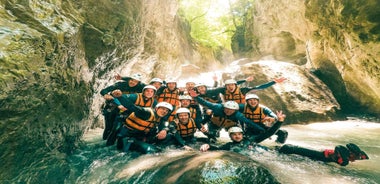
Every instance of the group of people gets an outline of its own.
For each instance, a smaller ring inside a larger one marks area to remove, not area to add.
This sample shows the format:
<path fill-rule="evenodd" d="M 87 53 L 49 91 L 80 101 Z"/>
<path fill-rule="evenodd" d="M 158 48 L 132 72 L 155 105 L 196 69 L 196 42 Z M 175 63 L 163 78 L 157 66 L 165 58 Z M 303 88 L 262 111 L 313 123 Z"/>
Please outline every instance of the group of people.
<path fill-rule="evenodd" d="M 194 150 L 198 143 L 202 144 L 198 150 L 203 151 L 219 149 L 226 150 L 231 150 L 236 148 L 249 149 L 256 147 L 261 142 L 273 135 L 277 135 L 276 143 L 284 144 L 288 136 L 288 132 L 280 128 L 286 116 L 280 111 L 275 113 L 269 108 L 260 103 L 260 98 L 254 92 L 258 90 L 262 90 L 278 83 L 284 82 L 286 78 L 278 78 L 261 85 L 250 87 L 240 87 L 240 84 L 252 81 L 254 77 L 249 77 L 243 80 L 226 79 L 221 87 L 214 76 L 214 86 L 208 86 L 203 83 L 197 83 L 193 81 L 186 81 L 186 87 L 177 87 L 177 81 L 173 78 L 164 79 L 154 78 L 148 84 L 142 83 L 142 74 L 134 74 L 128 77 L 118 75 L 114 78 L 120 81 L 99 91 L 106 101 L 103 110 L 105 122 L 105 128 L 103 134 L 103 138 L 108 146 L 116 144 L 117 149 L 124 151 L 137 151 L 143 153 L 154 153 L 169 147 L 179 147 L 188 150 Z M 345 146 L 338 146 L 333 150 L 316 151 L 287 144 L 281 146 L 277 151 L 286 154 L 296 154 L 327 162 L 332 161 L 344 166 L 350 161 L 361 159 L 368 159 L 368 155 L 356 145 L 351 143 Z M 215 145 L 222 129 L 227 130 L 232 141 L 220 147 Z M 198 131 L 205 136 L 196 136 Z"/>

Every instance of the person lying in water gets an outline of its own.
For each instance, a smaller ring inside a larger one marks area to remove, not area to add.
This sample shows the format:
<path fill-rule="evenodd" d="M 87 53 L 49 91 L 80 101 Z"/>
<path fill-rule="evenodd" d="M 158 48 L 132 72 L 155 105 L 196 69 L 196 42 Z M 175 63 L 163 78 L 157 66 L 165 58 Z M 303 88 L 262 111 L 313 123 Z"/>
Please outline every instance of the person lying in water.
<path fill-rule="evenodd" d="M 326 162 L 333 162 L 337 163 L 342 166 L 345 166 L 349 164 L 349 161 L 353 162 L 356 160 L 364 160 L 369 159 L 368 155 L 363 151 L 354 143 L 349 143 L 345 146 L 339 145 L 334 148 L 336 149 L 327 149 L 320 151 L 310 149 L 288 144 L 281 146 L 278 150 L 279 153 L 288 154 L 294 154 L 304 156 L 309 158 L 315 160 Z M 251 150 L 256 148 L 254 147 L 261 147 L 267 149 L 266 147 L 259 145 L 255 143 L 251 143 L 249 140 L 244 138 L 243 134 L 243 130 L 239 127 L 231 127 L 228 131 L 230 137 L 232 141 L 218 147 L 213 145 L 204 144 L 200 147 L 200 151 L 204 152 L 210 150 L 227 150 L 240 151 L 246 149 Z"/>

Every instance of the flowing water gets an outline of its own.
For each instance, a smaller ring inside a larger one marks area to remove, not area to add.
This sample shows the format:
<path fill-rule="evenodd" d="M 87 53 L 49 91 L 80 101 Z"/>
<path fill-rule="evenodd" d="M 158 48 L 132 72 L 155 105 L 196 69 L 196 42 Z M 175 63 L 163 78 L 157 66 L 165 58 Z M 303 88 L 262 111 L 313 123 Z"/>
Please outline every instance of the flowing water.
<path fill-rule="evenodd" d="M 302 156 L 288 155 L 282 155 L 273 151 L 248 152 L 249 157 L 266 167 L 279 182 L 284 183 L 358 183 L 363 184 L 374 183 L 380 183 L 380 146 L 378 142 L 380 129 L 380 123 L 376 122 L 370 122 L 358 119 L 353 119 L 345 121 L 338 121 L 330 123 L 315 123 L 307 125 L 290 125 L 282 127 L 289 132 L 287 143 L 301 146 L 318 150 L 329 148 L 333 149 L 335 145 L 339 144 L 344 145 L 350 142 L 355 143 L 365 150 L 370 159 L 366 160 L 351 162 L 347 167 L 342 167 L 335 163 L 325 163 L 311 160 Z M 186 151 L 169 151 L 161 154 L 140 156 L 133 153 L 122 153 L 116 150 L 115 146 L 105 147 L 105 143 L 101 138 L 102 129 L 90 130 L 84 137 L 86 145 L 69 158 L 72 168 L 70 177 L 66 181 L 66 183 L 139 183 L 143 181 L 147 183 L 158 183 L 160 182 L 147 179 L 142 180 L 137 177 L 131 178 L 125 177 L 125 172 L 134 174 L 140 177 L 150 169 L 154 170 L 150 175 L 153 179 L 153 175 L 157 175 L 161 162 L 186 154 Z M 274 139 L 265 141 L 261 144 L 271 147 L 275 146 Z M 228 140 L 226 133 L 224 133 L 219 141 L 224 141 Z M 193 154 L 203 154 L 197 151 Z M 167 174 L 159 177 L 169 177 Z M 240 162 L 240 158 L 235 161 Z"/>

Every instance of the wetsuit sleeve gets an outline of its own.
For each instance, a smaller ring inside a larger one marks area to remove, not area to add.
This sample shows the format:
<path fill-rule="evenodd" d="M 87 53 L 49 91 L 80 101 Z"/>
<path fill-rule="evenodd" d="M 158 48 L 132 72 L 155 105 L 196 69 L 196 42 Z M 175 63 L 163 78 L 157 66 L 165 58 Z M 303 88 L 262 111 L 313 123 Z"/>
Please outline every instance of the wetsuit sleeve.
<path fill-rule="evenodd" d="M 239 80 L 236 82 L 238 86 L 239 85 L 245 83 L 246 81 L 244 78 L 243 80 Z"/>
<path fill-rule="evenodd" d="M 217 87 L 219 88 L 212 89 L 208 89 L 207 91 L 207 95 L 213 96 L 218 95 L 221 93 L 224 94 L 226 89 L 225 87 Z"/>
<path fill-rule="evenodd" d="M 260 90 L 265 89 L 277 83 L 275 81 L 271 81 L 257 86 L 251 87 L 249 87 L 241 88 L 241 91 L 244 95 L 245 94 L 250 91 L 253 90 Z"/>
<path fill-rule="evenodd" d="M 277 116 L 272 110 L 267 107 L 264 107 L 263 110 L 264 114 L 270 117 L 275 118 L 276 122 L 278 118 Z"/>
<path fill-rule="evenodd" d="M 254 138 L 254 142 L 259 143 L 263 141 L 273 135 L 281 126 L 283 122 L 277 121 L 276 122 L 272 127 L 271 127 L 264 132 L 258 135 Z"/>
<path fill-rule="evenodd" d="M 214 111 L 220 109 L 221 104 L 213 103 L 209 102 L 198 96 L 193 99 L 197 100 L 198 103 L 204 106 L 206 106 Z"/>
<path fill-rule="evenodd" d="M 114 98 L 113 101 L 118 107 L 119 105 L 120 107 L 121 103 L 118 98 Z"/>
<path fill-rule="evenodd" d="M 100 91 L 100 94 L 103 96 L 108 93 L 113 91 L 114 90 L 118 89 L 116 85 L 112 85 L 110 86 L 109 86 L 105 88 Z"/>
<path fill-rule="evenodd" d="M 135 115 L 140 118 L 145 120 L 150 118 L 151 114 L 151 111 L 147 108 L 142 107 L 138 106 L 137 106 L 133 103 L 127 99 L 126 101 L 127 103 L 123 106 L 125 107 L 132 112 L 135 112 Z"/>
<path fill-rule="evenodd" d="M 127 81 L 127 82 L 132 78 L 130 77 L 121 77 L 121 80 Z"/>
<path fill-rule="evenodd" d="M 244 111 L 245 104 L 239 104 L 239 112 L 243 113 Z"/>
<path fill-rule="evenodd" d="M 238 112 L 236 112 L 235 115 L 238 121 L 245 124 L 246 125 L 251 127 L 252 129 L 254 134 L 259 134 L 263 132 L 265 132 L 265 130 L 261 127 L 255 123 L 245 117 L 242 113 Z"/>
<path fill-rule="evenodd" d="M 158 90 L 157 88 L 156 96 L 158 96 L 163 93 L 164 89 L 167 87 L 163 85 L 164 86 L 161 86 Z"/>
<path fill-rule="evenodd" d="M 123 94 L 122 96 L 118 98 L 114 98 L 114 103 L 118 105 L 118 106 L 121 105 L 126 106 L 126 104 L 131 102 L 135 102 L 137 98 L 137 94 Z"/>
<path fill-rule="evenodd" d="M 214 81 L 213 86 L 214 88 L 218 87 L 218 81 Z"/>
<path fill-rule="evenodd" d="M 174 138 L 181 146 L 185 146 L 186 144 L 186 143 L 183 139 L 180 134 L 177 130 L 177 128 L 176 130 L 177 125 L 174 121 L 173 124 L 175 127 L 174 126 L 175 131 L 173 131 L 174 137 Z"/>

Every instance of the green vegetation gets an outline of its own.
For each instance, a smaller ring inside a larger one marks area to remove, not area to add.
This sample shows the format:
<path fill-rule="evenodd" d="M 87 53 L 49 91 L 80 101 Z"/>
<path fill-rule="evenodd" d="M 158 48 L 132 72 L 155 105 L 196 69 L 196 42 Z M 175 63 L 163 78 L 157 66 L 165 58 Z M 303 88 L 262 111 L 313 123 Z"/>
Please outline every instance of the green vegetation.
<path fill-rule="evenodd" d="M 220 47 L 227 48 L 225 49 L 231 50 L 231 37 L 235 34 L 236 28 L 244 24 L 245 16 L 253 0 L 185 0 L 181 0 L 180 3 L 181 8 L 180 9 L 181 15 L 188 21 L 191 26 L 191 36 L 196 42 L 205 46 L 213 48 L 215 50 Z"/>

